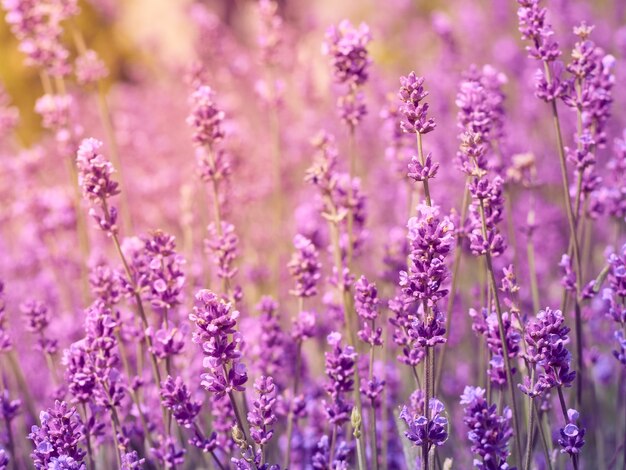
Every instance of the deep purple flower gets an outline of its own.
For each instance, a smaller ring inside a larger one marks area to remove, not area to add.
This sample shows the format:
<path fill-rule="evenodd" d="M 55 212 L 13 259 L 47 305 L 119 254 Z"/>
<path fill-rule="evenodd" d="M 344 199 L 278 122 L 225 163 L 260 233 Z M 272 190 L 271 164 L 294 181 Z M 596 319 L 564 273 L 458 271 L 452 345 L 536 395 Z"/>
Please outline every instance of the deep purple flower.
<path fill-rule="evenodd" d="M 20 305 L 20 309 L 27 321 L 26 329 L 36 335 L 37 339 L 37 347 L 47 354 L 55 354 L 58 348 L 58 341 L 50 338 L 46 335 L 49 324 L 50 316 L 48 308 L 46 304 L 40 301 L 33 300 L 29 300 L 24 302 Z"/>
<path fill-rule="evenodd" d="M 253 403 L 253 407 L 247 417 L 250 424 L 250 433 L 253 440 L 260 446 L 266 445 L 272 437 L 274 433 L 272 426 L 277 420 L 274 410 L 276 403 L 277 391 L 272 377 L 261 376 L 255 381 L 254 386 L 257 396 Z"/>
<path fill-rule="evenodd" d="M 35 448 L 31 454 L 36 470 L 48 470 L 52 463 L 54 468 L 54 459 L 71 457 L 78 464 L 75 469 L 84 468 L 83 460 L 85 453 L 79 445 L 84 437 L 81 430 L 83 426 L 78 413 L 75 408 L 71 408 L 64 402 L 56 401 L 54 407 L 40 413 L 40 426 L 34 425 L 28 438 L 33 441 Z"/>
<path fill-rule="evenodd" d="M 91 202 L 94 207 L 90 211 L 90 215 L 94 218 L 101 229 L 108 233 L 116 233 L 117 209 L 110 205 L 108 200 L 120 192 L 118 184 L 112 178 L 114 171 L 112 164 L 99 152 L 103 143 L 91 137 L 82 141 L 78 150 L 76 160 L 78 171 L 79 184 L 82 189 L 84 197 Z"/>
<path fill-rule="evenodd" d="M 473 461 L 474 468 L 485 470 L 499 470 L 509 468 L 506 462 L 510 453 L 508 444 L 513 434 L 511 423 L 512 413 L 508 406 L 504 408 L 502 414 L 498 414 L 495 404 L 489 404 L 484 397 L 486 391 L 478 387 L 466 386 L 460 401 L 465 411 L 464 422 L 469 429 L 468 437 L 472 445 L 470 450 L 480 458 Z"/>
<path fill-rule="evenodd" d="M 201 385 L 207 390 L 219 396 L 226 394 L 233 390 L 242 391 L 247 380 L 247 373 L 245 367 L 239 360 L 241 356 L 241 336 L 235 330 L 236 323 L 240 312 L 231 309 L 231 304 L 217 297 L 213 292 L 206 290 L 201 290 L 196 293 L 196 305 L 189 317 L 197 328 L 192 337 L 193 342 L 201 345 L 204 355 L 203 364 L 207 372 L 201 375 Z"/>
<path fill-rule="evenodd" d="M 185 281 L 185 276 L 182 270 L 185 260 L 177 253 L 175 238 L 160 230 L 156 230 L 144 239 L 144 246 L 147 266 L 146 281 L 149 289 L 147 295 L 153 307 L 161 311 L 168 311 L 181 304 L 181 296 Z"/>
<path fill-rule="evenodd" d="M 504 94 L 501 87 L 507 82 L 506 76 L 491 66 L 485 65 L 482 69 L 472 66 L 465 76 L 460 85 L 456 100 L 456 104 L 459 109 L 457 116 L 457 125 L 461 131 L 480 134 L 486 142 L 497 142 L 503 136 L 504 106 Z"/>
<path fill-rule="evenodd" d="M 22 405 L 22 400 L 20 399 L 11 400 L 8 389 L 5 389 L 0 392 L 0 411 L 1 415 L 5 422 L 7 427 L 11 427 L 11 421 L 17 416 Z"/>
<path fill-rule="evenodd" d="M 432 347 L 447 342 L 445 335 L 446 331 L 444 314 L 434 305 L 428 315 L 424 314 L 412 321 L 408 329 L 408 335 L 414 342 L 422 348 Z"/>
<path fill-rule="evenodd" d="M 417 207 L 417 216 L 408 220 L 408 238 L 411 250 L 410 255 L 411 264 L 408 272 L 400 272 L 400 285 L 405 296 L 405 301 L 421 303 L 431 306 L 447 295 L 448 291 L 442 287 L 448 275 L 448 270 L 444 262 L 454 243 L 454 226 L 448 216 L 440 218 L 440 209 L 436 206 L 431 207 L 423 203 Z"/>
<path fill-rule="evenodd" d="M 564 427 L 559 430 L 560 436 L 558 440 L 559 445 L 562 447 L 560 451 L 562 453 L 566 453 L 575 458 L 577 457 L 585 443 L 585 428 L 579 427 L 577 424 L 579 416 L 579 412 L 573 409 L 568 409 L 567 413 L 568 417 L 568 422 Z"/>
<path fill-rule="evenodd" d="M 415 72 L 411 72 L 408 76 L 404 76 L 400 78 L 400 84 L 399 97 L 402 103 L 399 110 L 402 117 L 401 126 L 403 131 L 407 133 L 413 133 L 426 134 L 435 129 L 435 122 L 433 118 L 429 118 L 427 114 L 429 107 L 427 103 L 421 103 L 428 94 L 423 88 L 424 78 L 416 76 Z"/>
<path fill-rule="evenodd" d="M 202 405 L 191 398 L 191 394 L 180 376 L 175 379 L 169 376 L 161 385 L 160 394 L 163 406 L 171 412 L 173 417 L 181 427 L 190 428 L 199 412 Z"/>
<path fill-rule="evenodd" d="M 313 243 L 307 238 L 297 233 L 293 242 L 296 250 L 292 256 L 287 266 L 296 283 L 295 288 L 289 291 L 292 295 L 304 298 L 311 297 L 317 294 L 317 285 L 321 276 L 320 272 L 321 266 L 317 249 Z"/>
<path fill-rule="evenodd" d="M 256 366 L 262 375 L 271 376 L 276 376 L 279 378 L 276 382 L 279 388 L 282 388 L 285 383 L 287 378 L 282 376 L 281 372 L 287 363 L 286 357 L 288 342 L 288 338 L 281 326 L 278 311 L 278 305 L 270 296 L 264 296 L 256 307 L 260 311 L 259 322 L 260 332 L 258 348 L 258 360 Z"/>
<path fill-rule="evenodd" d="M 325 354 L 326 375 L 330 378 L 325 387 L 332 400 L 331 403 L 326 403 L 326 412 L 330 423 L 336 426 L 340 426 L 349 420 L 352 407 L 350 403 L 346 401 L 345 395 L 352 392 L 354 384 L 354 368 L 357 358 L 357 354 L 351 346 L 342 347 L 341 342 L 341 334 L 334 332 L 328 335 L 328 342 L 331 346 L 331 350 Z"/>
<path fill-rule="evenodd" d="M 136 451 L 125 452 L 121 457 L 121 470 L 135 470 L 143 468 L 144 462 L 145 464 L 145 459 L 143 458 L 140 459 Z"/>
<path fill-rule="evenodd" d="M 575 371 L 571 370 L 571 355 L 565 346 L 569 343 L 568 333 L 570 329 L 565 325 L 562 313 L 558 310 L 554 311 L 548 308 L 538 313 L 536 318 L 529 321 L 527 325 L 524 337 L 526 344 L 526 352 L 524 356 L 532 367 L 538 366 L 542 369 L 538 375 L 535 386 L 535 390 L 529 390 L 526 384 L 520 387 L 523 392 L 532 396 L 542 393 L 553 387 L 570 387 L 576 375 Z"/>
<path fill-rule="evenodd" d="M 217 269 L 217 274 L 219 278 L 230 280 L 237 274 L 238 270 L 234 263 L 238 255 L 239 239 L 232 224 L 222 221 L 221 226 L 219 230 L 213 222 L 207 227 L 208 233 L 205 243 L 208 252 L 213 256 Z"/>
<path fill-rule="evenodd" d="M 471 308 L 469 314 L 472 319 L 472 328 L 475 332 L 484 336 L 491 356 L 489 363 L 488 372 L 491 382 L 502 387 L 506 382 L 507 378 L 502 343 L 499 332 L 497 313 L 493 312 L 489 314 L 487 310 L 483 309 L 479 312 Z M 509 358 L 513 359 L 519 355 L 521 338 L 521 334 L 518 327 L 514 326 L 509 312 L 502 312 L 502 319 L 503 327 L 506 339 Z M 511 372 L 513 374 L 517 371 L 513 366 Z"/>
<path fill-rule="evenodd" d="M 159 438 L 152 450 L 154 457 L 162 464 L 164 468 L 169 469 L 175 468 L 180 465 L 184 464 L 185 449 L 179 448 L 175 440 L 170 437 L 159 436 Z"/>
<path fill-rule="evenodd" d="M 448 421 L 443 403 L 432 397 L 429 402 L 430 414 L 430 420 L 422 414 L 415 414 L 405 406 L 401 411 L 399 417 L 406 423 L 408 430 L 403 434 L 416 446 L 427 445 L 427 453 L 432 446 L 441 446 L 448 440 Z"/>

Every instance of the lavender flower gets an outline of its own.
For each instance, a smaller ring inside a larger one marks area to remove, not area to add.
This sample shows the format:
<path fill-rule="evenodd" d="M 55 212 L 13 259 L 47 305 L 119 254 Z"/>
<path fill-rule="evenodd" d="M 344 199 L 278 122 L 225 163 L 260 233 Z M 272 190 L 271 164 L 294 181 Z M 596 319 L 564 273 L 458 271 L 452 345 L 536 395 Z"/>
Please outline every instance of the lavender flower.
<path fill-rule="evenodd" d="M 537 396 L 554 387 L 570 387 L 577 373 L 571 370 L 571 355 L 565 346 L 570 342 L 567 333 L 571 330 L 565 325 L 562 313 L 558 310 L 554 311 L 548 308 L 538 313 L 536 318 L 529 321 L 527 325 L 524 337 L 527 347 L 524 356 L 532 367 L 538 365 L 543 369 L 538 376 L 534 388 L 529 388 L 527 382 L 519 387 L 522 391 L 531 396 Z"/>
<path fill-rule="evenodd" d="M 161 385 L 160 395 L 164 407 L 169 410 L 176 421 L 181 427 L 190 428 L 193 424 L 200 410 L 201 406 L 199 402 L 192 400 L 191 395 L 180 376 L 175 379 L 169 376 Z"/>
<path fill-rule="evenodd" d="M 317 284 L 321 276 L 320 272 L 321 264 L 318 259 L 319 257 L 317 249 L 310 240 L 302 235 L 299 234 L 295 236 L 293 243 L 296 249 L 287 266 L 291 275 L 294 277 L 296 285 L 290 292 L 294 296 L 305 298 L 317 295 Z"/>
<path fill-rule="evenodd" d="M 213 292 L 206 290 L 201 290 L 196 293 L 196 306 L 188 318 L 197 326 L 192 338 L 194 343 L 201 345 L 204 355 L 203 365 L 208 371 L 201 375 L 201 385 L 208 391 L 213 393 L 218 397 L 229 393 L 233 390 L 242 391 L 247 380 L 247 373 L 245 367 L 239 360 L 241 356 L 241 338 L 235 329 L 236 323 L 240 312 L 231 309 L 231 304 L 219 299 Z"/>
<path fill-rule="evenodd" d="M 222 140 L 224 136 L 223 124 L 224 118 L 224 112 L 219 109 L 214 101 L 215 97 L 215 92 L 208 86 L 204 85 L 197 88 L 190 98 L 192 109 L 191 113 L 187 119 L 187 123 L 193 130 L 193 135 L 192 139 L 195 144 L 199 146 L 208 146 L 210 149 L 215 144 Z"/>
<path fill-rule="evenodd" d="M 421 103 L 428 94 L 423 88 L 424 78 L 416 76 L 415 72 L 411 72 L 408 76 L 400 78 L 401 88 L 400 86 L 399 97 L 403 104 L 401 105 L 399 110 L 402 117 L 401 126 L 403 131 L 407 133 L 413 133 L 426 134 L 435 129 L 435 122 L 433 118 L 429 118 L 427 114 L 429 107 L 428 103 Z"/>
<path fill-rule="evenodd" d="M 472 319 L 472 329 L 477 333 L 485 336 L 488 349 L 491 355 L 491 359 L 489 363 L 488 372 L 491 382 L 501 386 L 505 384 L 507 380 L 504 357 L 503 346 L 499 331 L 496 311 L 489 314 L 483 308 L 480 313 L 471 308 L 469 314 Z M 518 328 L 514 326 L 509 312 L 502 312 L 502 319 L 503 326 L 509 358 L 514 358 L 519 355 L 521 338 L 521 334 Z M 513 374 L 517 371 L 513 366 L 511 372 Z"/>
<path fill-rule="evenodd" d="M 273 436 L 274 431 L 271 427 L 277 420 L 274 410 L 276 403 L 276 387 L 272 377 L 261 376 L 255 381 L 254 388 L 257 393 L 257 399 L 254 400 L 252 411 L 248 413 L 248 420 L 251 426 L 250 433 L 253 440 L 261 447 L 265 446 Z"/>
<path fill-rule="evenodd" d="M 170 437 L 166 437 L 160 436 L 158 441 L 152 449 L 153 454 L 159 463 L 166 469 L 172 469 L 184 463 L 185 449 L 179 448 L 175 440 Z"/>
<path fill-rule="evenodd" d="M 40 413 L 40 426 L 34 425 L 28 438 L 33 441 L 35 448 L 31 455 L 36 469 L 47 470 L 55 467 L 55 463 L 60 459 L 67 461 L 70 457 L 74 463 L 70 466 L 64 468 L 85 469 L 83 461 L 85 453 L 79 445 L 83 438 L 81 430 L 83 425 L 75 408 L 70 408 L 66 402 L 56 401 L 54 407 Z"/>
<path fill-rule="evenodd" d="M 261 374 L 265 376 L 276 376 L 280 378 L 276 381 L 279 388 L 282 389 L 287 378 L 282 378 L 280 373 L 286 365 L 285 355 L 288 343 L 288 339 L 280 324 L 280 318 L 278 314 L 278 305 L 269 295 L 262 298 L 257 307 L 260 312 L 259 321 L 261 332 L 260 331 L 258 354 L 258 362 L 257 367 Z"/>
<path fill-rule="evenodd" d="M 55 354 L 58 348 L 58 341 L 47 337 L 46 332 L 48 328 L 50 319 L 49 311 L 47 305 L 40 301 L 30 300 L 20 304 L 20 309 L 26 318 L 27 322 L 26 328 L 37 336 L 37 347 L 45 353 L 51 355 Z"/>
<path fill-rule="evenodd" d="M 573 409 L 569 409 L 567 412 L 568 418 L 568 424 L 559 430 L 560 436 L 558 440 L 559 445 L 562 447 L 560 452 L 569 454 L 573 459 L 577 457 L 585 443 L 584 437 L 585 435 L 585 429 L 578 426 L 577 424 L 579 417 L 579 412 Z"/>
<path fill-rule="evenodd" d="M 85 198 L 91 202 L 94 207 L 90 210 L 90 214 L 96 221 L 100 229 L 110 234 L 116 234 L 117 209 L 109 204 L 109 199 L 120 192 L 118 184 L 111 178 L 114 171 L 112 164 L 99 152 L 103 143 L 91 137 L 82 141 L 77 153 L 77 164 L 79 176 L 79 184 L 82 189 Z"/>
<path fill-rule="evenodd" d="M 146 282 L 149 286 L 148 296 L 153 307 L 159 311 L 168 311 L 181 304 L 181 296 L 185 281 L 185 277 L 182 267 L 186 262 L 176 251 L 175 237 L 158 230 L 144 240 L 145 253 L 147 258 L 146 263 L 147 267 Z"/>
<path fill-rule="evenodd" d="M 560 80 L 561 65 L 556 61 L 561 54 L 558 43 L 553 39 L 554 31 L 546 19 L 547 13 L 546 7 L 539 7 L 539 0 L 517 0 L 520 6 L 518 12 L 519 30 L 522 34 L 522 39 L 530 40 L 531 44 L 526 48 L 531 58 L 545 62 L 549 75 L 542 70 L 537 71 L 536 91 L 537 97 L 547 102 L 554 101 L 565 93 L 566 85 Z"/>
<path fill-rule="evenodd" d="M 239 239 L 232 224 L 223 221 L 221 224 L 221 229 L 218 229 L 215 224 L 211 223 L 208 227 L 208 236 L 205 243 L 208 252 L 212 254 L 215 263 L 217 267 L 217 276 L 226 280 L 230 280 L 237 274 L 238 270 L 234 263 L 238 255 L 238 251 Z"/>
<path fill-rule="evenodd" d="M 326 404 L 326 413 L 331 424 L 335 426 L 340 426 L 349 420 L 352 406 L 345 398 L 345 394 L 352 392 L 354 383 L 354 366 L 357 358 L 357 354 L 351 346 L 341 347 L 341 335 L 337 332 L 330 333 L 327 339 L 332 349 L 325 354 L 326 373 L 329 379 L 325 389 L 330 396 L 333 402 Z"/>
<path fill-rule="evenodd" d="M 408 428 L 404 433 L 405 437 L 411 441 L 416 446 L 426 446 L 426 451 L 429 452 L 432 446 L 441 446 L 448 440 L 448 420 L 446 416 L 444 405 L 437 399 L 431 398 L 429 404 L 431 418 L 427 419 L 425 415 L 418 415 L 412 412 L 405 406 L 401 411 L 399 416 L 406 424 Z"/>
<path fill-rule="evenodd" d="M 375 322 L 379 315 L 379 301 L 377 289 L 375 284 L 371 283 L 363 276 L 355 283 L 355 309 L 358 315 L 363 321 L 362 326 L 358 333 L 359 338 L 364 342 L 368 344 L 372 347 L 382 345 L 382 328 L 375 326 Z"/>
<path fill-rule="evenodd" d="M 362 85 L 367 81 L 368 75 L 368 68 L 371 63 L 367 50 L 367 46 L 371 39 L 369 27 L 362 22 L 357 29 L 347 20 L 343 20 L 336 26 L 332 26 L 327 30 L 324 44 L 322 50 L 324 54 L 330 56 L 335 80 L 340 83 L 352 86 L 358 86 Z"/>
<path fill-rule="evenodd" d="M 447 295 L 447 290 L 442 287 L 448 275 L 448 270 L 444 263 L 445 258 L 449 253 L 454 242 L 454 226 L 448 217 L 440 218 L 440 209 L 436 206 L 431 207 L 423 203 L 417 207 L 418 216 L 409 219 L 408 226 L 409 231 L 408 236 L 411 251 L 410 255 L 411 265 L 408 273 L 403 271 L 400 274 L 400 285 L 406 297 L 404 301 L 424 303 L 431 306 Z"/>
<path fill-rule="evenodd" d="M 487 470 L 494 469 L 508 469 L 507 460 L 510 453 L 508 445 L 513 433 L 511 426 L 512 413 L 508 406 L 504 408 L 502 414 L 498 414 L 495 404 L 490 405 L 484 397 L 486 391 L 478 387 L 466 386 L 460 402 L 464 406 L 465 414 L 463 420 L 469 429 L 468 438 L 472 444 L 471 449 L 479 458 L 474 460 L 473 464 L 475 468 Z"/>

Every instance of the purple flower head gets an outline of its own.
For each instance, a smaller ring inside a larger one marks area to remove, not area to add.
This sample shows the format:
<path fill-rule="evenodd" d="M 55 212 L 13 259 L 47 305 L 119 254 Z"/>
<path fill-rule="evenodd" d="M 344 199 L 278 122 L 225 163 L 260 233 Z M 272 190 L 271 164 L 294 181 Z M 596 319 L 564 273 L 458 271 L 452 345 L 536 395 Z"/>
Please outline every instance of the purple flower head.
<path fill-rule="evenodd" d="M 209 86 L 203 85 L 197 88 L 190 98 L 192 109 L 190 114 L 187 119 L 187 124 L 192 128 L 193 132 L 192 141 L 198 146 L 207 146 L 210 148 L 216 143 L 222 140 L 224 136 L 223 126 L 224 116 L 224 112 L 218 108 L 215 102 L 215 93 Z"/>
<path fill-rule="evenodd" d="M 220 231 L 213 222 L 208 227 L 208 236 L 205 242 L 207 251 L 212 254 L 215 263 L 217 267 L 217 276 L 223 279 L 231 279 L 238 273 L 238 268 L 233 265 L 237 258 L 239 251 L 239 239 L 232 224 L 222 221 Z"/>
<path fill-rule="evenodd" d="M 413 321 L 409 327 L 408 332 L 409 337 L 418 345 L 423 348 L 432 347 L 446 342 L 445 332 L 446 332 L 444 315 L 437 307 L 433 307 L 431 312 L 427 315 L 423 315 Z"/>
<path fill-rule="evenodd" d="M 503 105 L 505 97 L 501 87 L 507 82 L 506 76 L 489 65 L 485 65 L 482 69 L 472 66 L 465 76 L 460 85 L 456 100 L 456 104 L 459 109 L 457 116 L 457 125 L 462 132 L 467 132 L 481 135 L 486 142 L 497 141 L 501 138 L 503 133 L 504 109 Z"/>
<path fill-rule="evenodd" d="M 19 399 L 11 400 L 8 389 L 5 389 L 0 392 L 0 413 L 8 427 L 10 425 L 11 421 L 17 416 L 22 405 L 22 401 Z"/>
<path fill-rule="evenodd" d="M 495 404 L 490 405 L 485 398 L 485 390 L 478 387 L 466 386 L 461 400 L 465 413 L 463 420 L 469 429 L 468 436 L 471 443 L 471 451 L 479 457 L 474 460 L 474 467 L 482 470 L 503 469 L 509 468 L 506 462 L 510 453 L 508 444 L 513 434 L 511 423 L 512 413 L 508 406 L 504 408 L 502 414 L 498 414 Z"/>
<path fill-rule="evenodd" d="M 91 202 L 94 207 L 90 210 L 90 214 L 96 221 L 101 230 L 110 233 L 116 233 L 117 209 L 109 204 L 108 199 L 120 193 L 118 183 L 111 179 L 114 171 L 112 164 L 99 152 L 103 143 L 91 137 L 82 141 L 77 153 L 77 163 L 79 184 L 82 189 L 84 197 Z"/>
<path fill-rule="evenodd" d="M 561 54 L 558 44 L 553 38 L 554 34 L 552 27 L 546 20 L 547 12 L 547 8 L 539 6 L 539 0 L 518 0 L 519 5 L 518 14 L 519 30 L 522 34 L 522 39 L 528 40 L 532 43 L 527 48 L 530 57 L 536 59 L 548 62 L 554 62 Z"/>
<path fill-rule="evenodd" d="M 434 178 L 437 174 L 439 167 L 439 162 L 432 162 L 432 154 L 429 152 L 426 157 L 423 165 L 417 155 L 413 155 L 408 165 L 408 177 L 417 182 L 422 182 Z"/>
<path fill-rule="evenodd" d="M 159 440 L 152 449 L 153 455 L 162 466 L 167 469 L 173 469 L 180 465 L 184 464 L 185 449 L 179 448 L 175 440 L 170 437 L 159 436 Z"/>
<path fill-rule="evenodd" d="M 102 301 L 109 306 L 114 306 L 120 302 L 122 295 L 122 291 L 123 275 L 118 271 L 112 268 L 105 261 L 99 261 L 90 269 L 89 278 L 90 289 L 94 296 Z"/>
<path fill-rule="evenodd" d="M 371 63 L 367 50 L 367 46 L 371 39 L 369 27 L 362 22 L 357 29 L 347 20 L 343 20 L 336 26 L 332 26 L 327 30 L 324 43 L 322 48 L 322 52 L 330 57 L 334 77 L 335 81 L 352 86 L 358 86 L 362 85 L 367 81 L 368 75 L 367 69 Z"/>
<path fill-rule="evenodd" d="M 253 403 L 253 409 L 248 414 L 248 420 L 250 424 L 250 433 L 252 438 L 258 445 L 262 446 L 266 445 L 273 435 L 272 425 L 276 423 L 277 419 L 274 410 L 277 398 L 277 391 L 272 377 L 261 376 L 255 381 L 254 386 L 257 396 Z"/>
<path fill-rule="evenodd" d="M 526 343 L 526 352 L 524 356 L 531 365 L 538 365 L 542 370 L 538 375 L 536 387 L 542 392 L 553 387 L 570 387 L 577 373 L 571 370 L 571 355 L 565 346 L 569 343 L 568 333 L 569 329 L 565 324 L 562 313 L 558 310 L 554 311 L 547 308 L 538 313 L 536 318 L 528 322 L 524 338 Z M 522 387 L 522 391 L 527 392 Z"/>
<path fill-rule="evenodd" d="M 28 438 L 33 441 L 35 448 L 31 454 L 36 470 L 48 470 L 52 463 L 54 469 L 54 459 L 70 457 L 79 464 L 76 468 L 82 468 L 85 453 L 79 445 L 84 436 L 81 431 L 83 425 L 75 408 L 70 408 L 66 402 L 56 401 L 54 407 L 40 413 L 40 426 L 33 425 Z"/>
<path fill-rule="evenodd" d="M 86 403 L 92 399 L 95 390 L 97 386 L 97 379 L 95 374 L 95 370 L 87 349 L 87 340 L 82 340 L 72 344 L 64 353 L 62 362 L 66 368 L 67 389 L 77 403 Z"/>
<path fill-rule="evenodd" d="M 241 356 L 241 335 L 234 330 L 240 312 L 231 309 L 231 304 L 217 297 L 213 292 L 206 290 L 199 290 L 196 295 L 196 305 L 189 317 L 197 328 L 192 337 L 193 342 L 201 345 L 204 355 L 203 365 L 208 371 L 201 376 L 201 385 L 207 390 L 221 396 L 233 390 L 241 391 L 247 380 L 247 372 L 245 366 L 238 361 Z"/>
<path fill-rule="evenodd" d="M 276 374 L 279 378 L 287 362 L 285 358 L 289 342 L 286 333 L 282 330 L 280 319 L 278 312 L 278 304 L 274 301 L 272 297 L 266 296 L 261 299 L 256 309 L 260 311 L 259 321 L 260 333 L 258 348 L 258 356 L 257 367 L 262 375 Z M 276 384 L 282 389 L 285 379 L 279 379 Z"/>
<path fill-rule="evenodd" d="M 433 305 L 439 300 L 447 295 L 448 291 L 442 287 L 448 275 L 448 270 L 444 263 L 445 258 L 449 253 L 454 242 L 454 226 L 448 216 L 440 217 L 440 209 L 436 206 L 429 206 L 423 203 L 417 207 L 418 215 L 408 220 L 408 238 L 410 246 L 410 255 L 411 264 L 408 273 L 403 271 L 400 274 L 400 284 L 407 301 L 414 302 L 425 302 L 429 305 Z"/>
<path fill-rule="evenodd" d="M 328 418 L 332 424 L 339 426 L 348 421 L 352 408 L 351 404 L 346 401 L 345 395 L 353 391 L 355 367 L 357 354 L 351 346 L 342 347 L 341 343 L 342 335 L 336 331 L 328 335 L 327 341 L 331 347 L 330 351 L 325 353 L 325 358 L 326 374 L 329 379 L 326 385 L 326 390 L 331 398 L 331 403 L 326 403 L 326 411 Z"/>
<path fill-rule="evenodd" d="M 317 293 L 317 285 L 321 276 L 320 272 L 321 266 L 317 249 L 313 243 L 307 238 L 299 234 L 295 236 L 293 243 L 296 249 L 287 266 L 295 281 L 295 288 L 289 291 L 292 295 L 304 298 L 315 296 Z"/>
<path fill-rule="evenodd" d="M 567 410 L 568 418 L 568 423 L 562 428 L 559 431 L 560 436 L 558 442 L 561 447 L 560 453 L 566 453 L 575 458 L 580 452 L 585 443 L 585 428 L 580 427 L 577 425 L 579 414 L 576 410 L 572 409 Z"/>
<path fill-rule="evenodd" d="M 429 108 L 428 104 L 422 102 L 428 94 L 423 88 L 424 78 L 416 76 L 415 72 L 411 72 L 408 76 L 404 76 L 400 78 L 400 84 L 399 97 L 402 103 L 399 110 L 402 117 L 401 126 L 403 131 L 407 133 L 413 133 L 426 134 L 435 129 L 435 122 L 433 118 L 428 118 L 427 113 Z"/>
<path fill-rule="evenodd" d="M 181 270 L 186 261 L 176 252 L 175 238 L 157 229 L 150 236 L 145 238 L 144 243 L 146 270 L 144 283 L 148 286 L 146 294 L 153 307 L 159 311 L 168 311 L 181 304 L 181 296 L 185 281 L 185 273 Z"/>
<path fill-rule="evenodd" d="M 294 321 L 291 334 L 291 335 L 295 342 L 300 342 L 315 335 L 316 316 L 313 312 L 307 311 L 302 311 L 304 312 L 299 312 L 297 317 Z"/>
<path fill-rule="evenodd" d="M 33 300 L 29 300 L 24 302 L 20 305 L 20 309 L 27 321 L 26 326 L 27 330 L 33 332 L 37 337 L 37 348 L 49 354 L 55 354 L 58 348 L 58 341 L 50 338 L 45 335 L 48 328 L 50 320 L 50 316 L 48 308 L 46 304 L 40 301 Z"/>
<path fill-rule="evenodd" d="M 502 342 L 500 338 L 497 316 L 495 312 L 489 314 L 487 310 L 483 308 L 480 312 L 470 308 L 469 314 L 472 319 L 472 328 L 475 332 L 484 336 L 491 356 L 488 369 L 488 374 L 492 383 L 501 386 L 505 385 L 507 380 Z M 509 354 L 509 358 L 514 358 L 519 355 L 521 338 L 521 334 L 518 328 L 512 324 L 511 315 L 507 312 L 503 312 L 502 319 L 507 345 L 507 349 Z M 512 368 L 512 373 L 516 372 L 516 368 Z"/>
<path fill-rule="evenodd" d="M 503 190 L 504 180 L 498 176 L 492 179 L 485 176 L 481 177 L 474 176 L 469 183 L 469 188 L 472 199 L 469 209 L 469 237 L 472 253 L 477 256 L 483 255 L 489 250 L 492 256 L 496 257 L 502 254 L 506 247 L 503 237 L 498 228 L 498 224 L 503 220 L 504 204 Z M 483 216 L 485 224 L 483 228 Z"/>
<path fill-rule="evenodd" d="M 180 426 L 187 428 L 191 427 L 201 408 L 201 404 L 191 398 L 191 394 L 180 376 L 175 379 L 170 376 L 161 384 L 160 394 L 163 406 L 169 410 L 174 418 Z"/>
<path fill-rule="evenodd" d="M 361 276 L 355 285 L 355 308 L 358 315 L 365 320 L 375 320 L 378 316 L 378 307 L 379 301 L 377 289 L 375 284 L 370 282 L 363 276 Z"/>
<path fill-rule="evenodd" d="M 416 446 L 427 445 L 427 451 L 433 446 L 441 446 L 448 440 L 448 422 L 443 403 L 432 397 L 429 402 L 430 414 L 430 419 L 423 415 L 413 412 L 406 406 L 402 409 L 399 416 L 406 424 L 408 429 L 404 433 L 405 437 L 411 441 Z"/>
<path fill-rule="evenodd" d="M 121 470 L 137 470 L 143 468 L 144 462 L 145 464 L 145 459 L 143 458 L 140 459 L 137 451 L 132 451 L 126 452 L 121 456 Z"/>

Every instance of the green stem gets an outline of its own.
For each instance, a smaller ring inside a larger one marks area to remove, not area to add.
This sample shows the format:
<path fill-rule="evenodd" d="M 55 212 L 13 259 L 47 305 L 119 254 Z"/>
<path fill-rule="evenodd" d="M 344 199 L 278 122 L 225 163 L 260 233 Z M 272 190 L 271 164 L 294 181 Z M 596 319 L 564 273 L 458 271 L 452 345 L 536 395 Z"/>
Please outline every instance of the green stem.
<path fill-rule="evenodd" d="M 491 252 L 489 247 L 487 247 L 485 255 L 486 264 L 493 295 L 496 310 L 500 340 L 501 340 L 506 371 L 507 383 L 509 390 L 513 415 L 513 420 L 515 432 L 517 456 L 520 463 L 522 462 L 522 450 L 517 408 L 515 397 L 515 387 L 513 383 L 512 372 L 508 348 L 507 340 L 502 317 L 502 311 L 497 288 L 497 284 L 491 258 Z M 483 238 L 487 241 L 487 231 L 485 211 L 483 200 L 480 200 L 480 211 L 482 226 Z"/>

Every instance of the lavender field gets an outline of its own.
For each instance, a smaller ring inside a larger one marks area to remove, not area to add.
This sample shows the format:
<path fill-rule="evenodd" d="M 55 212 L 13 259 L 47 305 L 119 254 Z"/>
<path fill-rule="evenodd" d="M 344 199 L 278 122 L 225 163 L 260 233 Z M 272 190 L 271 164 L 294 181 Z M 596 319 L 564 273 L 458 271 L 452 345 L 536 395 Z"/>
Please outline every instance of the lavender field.
<path fill-rule="evenodd" d="M 626 0 L 0 0 L 0 469 L 77 470 L 110 469 L 526 470 L 626 470 Z"/>

